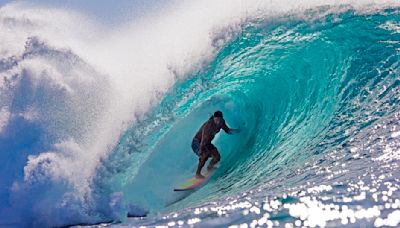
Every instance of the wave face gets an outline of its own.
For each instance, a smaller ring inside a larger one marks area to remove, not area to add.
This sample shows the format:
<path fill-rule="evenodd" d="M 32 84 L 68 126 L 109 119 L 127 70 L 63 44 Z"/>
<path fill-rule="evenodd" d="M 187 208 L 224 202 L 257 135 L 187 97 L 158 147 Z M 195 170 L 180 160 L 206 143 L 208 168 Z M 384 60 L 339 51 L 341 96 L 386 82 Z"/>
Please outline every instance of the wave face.
<path fill-rule="evenodd" d="M 277 3 L 253 8 L 240 1 L 233 1 L 226 11 L 210 19 L 191 20 L 198 9 L 210 7 L 205 3 L 185 4 L 182 11 L 167 14 L 171 23 L 179 29 L 164 31 L 165 24 L 155 20 L 154 31 L 141 24 L 113 30 L 111 38 L 96 40 L 87 31 L 103 35 L 111 32 L 80 18 L 71 21 L 69 13 L 51 10 L 37 11 L 17 4 L 0 8 L 1 27 L 15 31 L 1 35 L 0 58 L 0 137 L 1 159 L 0 220 L 0 225 L 15 226 L 58 226 L 116 221 L 124 221 L 116 226 L 197 225 L 201 226 L 266 225 L 282 226 L 286 224 L 312 226 L 339 225 L 395 226 L 399 224 L 400 192 L 400 110 L 399 106 L 400 94 L 400 8 L 393 2 L 338 5 L 306 0 L 303 4 L 284 7 Z M 171 189 L 195 173 L 197 159 L 190 147 L 192 138 L 200 126 L 216 110 L 223 111 L 227 124 L 233 128 L 241 127 L 241 133 L 234 135 L 219 134 L 214 141 L 222 156 L 218 170 L 208 184 L 194 192 L 175 193 Z M 216 1 L 209 13 L 214 15 L 225 2 Z M 46 17 L 57 15 L 61 22 L 48 22 Z M 175 24 L 177 18 L 189 20 L 188 25 Z M 115 50 L 102 50 L 105 45 L 115 45 Z M 125 219 L 127 215 L 148 217 Z M 73 26 L 83 22 L 82 28 Z M 60 36 L 60 25 L 64 30 Z"/>
<path fill-rule="evenodd" d="M 169 117 L 176 113 L 175 118 L 166 122 L 167 129 L 162 138 L 158 135 L 148 139 L 154 152 L 146 159 L 134 179 L 124 192 L 131 201 L 148 209 L 166 211 L 170 214 L 144 220 L 130 220 L 126 225 L 194 224 L 201 226 L 223 226 L 246 223 L 284 225 L 288 223 L 315 226 L 352 224 L 387 224 L 386 216 L 399 211 L 384 206 L 386 202 L 394 203 L 399 194 L 399 105 L 399 15 L 397 10 L 387 10 L 365 15 L 348 10 L 336 14 L 322 8 L 308 11 L 305 18 L 282 17 L 266 20 L 262 18 L 245 25 L 242 32 L 223 47 L 209 65 L 192 76 L 190 80 L 180 81 L 162 102 L 153 118 Z M 215 141 L 223 157 L 218 171 L 209 184 L 192 194 L 179 193 L 168 193 L 173 187 L 195 172 L 197 161 L 190 148 L 190 142 L 197 129 L 209 116 L 212 112 L 219 109 L 224 112 L 228 124 L 234 128 L 240 127 L 244 130 L 238 135 L 228 136 L 222 133 Z M 382 201 L 383 191 L 392 191 L 389 199 Z"/>

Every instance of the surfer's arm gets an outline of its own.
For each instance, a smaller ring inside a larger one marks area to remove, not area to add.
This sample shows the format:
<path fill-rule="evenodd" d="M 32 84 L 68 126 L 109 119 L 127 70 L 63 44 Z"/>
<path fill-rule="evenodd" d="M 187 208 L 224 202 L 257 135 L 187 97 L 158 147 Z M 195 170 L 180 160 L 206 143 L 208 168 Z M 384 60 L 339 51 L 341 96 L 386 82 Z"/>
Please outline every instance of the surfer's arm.
<path fill-rule="evenodd" d="M 227 126 L 225 122 L 224 123 L 222 127 L 222 129 L 228 134 L 232 134 L 241 132 L 240 131 L 240 129 L 232 129 Z"/>
<path fill-rule="evenodd" d="M 208 128 L 209 128 L 208 124 L 204 126 L 202 130 L 202 136 L 200 144 L 200 154 L 201 154 L 206 144 L 207 145 L 211 141 L 209 132 Z"/>

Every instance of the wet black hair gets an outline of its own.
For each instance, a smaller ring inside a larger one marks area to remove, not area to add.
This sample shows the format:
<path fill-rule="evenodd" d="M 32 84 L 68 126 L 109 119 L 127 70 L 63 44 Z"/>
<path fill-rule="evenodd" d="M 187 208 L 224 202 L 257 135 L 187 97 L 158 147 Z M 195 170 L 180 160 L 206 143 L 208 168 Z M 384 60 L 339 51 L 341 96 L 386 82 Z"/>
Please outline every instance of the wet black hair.
<path fill-rule="evenodd" d="M 223 113 L 222 112 L 218 110 L 219 111 L 214 112 L 213 117 L 219 117 L 223 118 Z"/>

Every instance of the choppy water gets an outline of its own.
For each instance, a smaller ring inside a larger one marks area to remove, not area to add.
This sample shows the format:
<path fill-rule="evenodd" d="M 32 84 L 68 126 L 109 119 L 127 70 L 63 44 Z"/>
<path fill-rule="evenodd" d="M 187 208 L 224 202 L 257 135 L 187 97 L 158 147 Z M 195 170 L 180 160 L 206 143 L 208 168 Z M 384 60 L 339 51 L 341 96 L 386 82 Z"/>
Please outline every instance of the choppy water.
<path fill-rule="evenodd" d="M 68 113 L 79 130 L 69 129 L 55 134 L 40 127 L 30 127 L 46 136 L 48 141 L 25 136 L 30 144 L 26 146 L 10 146 L 10 139 L 17 137 L 8 133 L 26 127 L 19 122 L 2 124 L 6 137 L 1 138 L 1 146 L 8 146 L 8 157 L 16 151 L 37 151 L 26 161 L 27 154 L 14 166 L 2 168 L 2 174 L 9 170 L 25 171 L 4 182 L 12 191 L 2 191 L 1 195 L 6 202 L 0 215 L 28 213 L 25 226 L 37 224 L 45 225 L 86 224 L 104 222 L 103 226 L 222 226 L 244 227 L 271 226 L 398 226 L 400 221 L 400 10 L 392 5 L 380 6 L 373 4 L 358 8 L 351 5 L 328 6 L 323 5 L 297 11 L 293 10 L 271 16 L 260 15 L 246 18 L 236 27 L 222 30 L 212 37 L 212 58 L 202 59 L 197 67 L 182 71 L 167 64 L 167 69 L 173 73 L 173 84 L 160 92 L 159 85 L 141 90 L 141 84 L 133 81 L 134 89 L 140 93 L 132 99 L 138 99 L 149 90 L 156 92 L 146 114 L 136 114 L 137 119 L 119 118 L 127 127 L 118 129 L 115 139 L 102 147 L 84 147 L 96 142 L 85 137 L 104 113 L 100 111 L 108 107 L 106 102 L 91 106 L 91 115 L 81 118 L 78 114 L 87 110 L 78 108 Z M 92 76 L 103 93 L 89 91 L 83 97 L 108 97 L 108 78 L 76 56 L 69 57 L 61 50 L 52 50 L 36 38 L 30 38 L 20 60 L 9 58 L 0 62 L 0 73 L 6 75 L 0 95 L 10 102 L 2 104 L 3 115 L 24 117 L 33 106 L 52 100 L 53 94 L 59 99 L 85 107 L 93 102 L 89 100 L 79 101 L 82 97 L 78 91 L 87 91 L 86 83 L 91 84 L 90 79 L 81 81 L 79 86 L 74 84 L 74 78 L 66 83 L 79 93 L 73 96 L 63 95 L 69 88 L 61 83 L 62 92 L 45 83 L 44 94 L 37 94 L 35 85 L 16 78 L 32 78 L 23 69 L 13 77 L 10 71 L 23 64 L 32 67 L 26 59 L 31 55 L 57 65 L 57 70 L 67 74 L 75 74 L 63 68 L 63 60 L 73 61 L 73 68 Z M 221 133 L 214 141 L 223 156 L 217 172 L 206 185 L 192 192 L 173 192 L 172 188 L 194 174 L 197 160 L 190 148 L 191 140 L 198 128 L 217 109 L 223 111 L 228 125 L 233 128 L 241 127 L 241 133 L 233 136 Z M 28 209 L 18 208 L 19 198 L 33 193 L 35 197 L 24 204 Z M 27 89 L 11 85 L 29 85 L 28 95 L 34 94 L 33 101 L 16 94 Z M 56 216 L 44 209 L 45 205 L 54 205 L 55 213 L 66 213 Z M 63 111 L 40 104 L 38 110 Z M 83 129 L 78 128 L 80 121 L 91 123 Z M 126 214 L 147 217 L 126 218 Z M 60 125 L 71 123 L 69 118 Z M 85 158 L 95 162 L 84 163 Z M 7 112 L 5 107 L 15 107 Z M 108 139 L 107 135 L 96 140 Z M 14 219 L 9 224 L 17 224 Z M 146 106 L 139 102 L 138 107 Z M 56 121 L 50 118 L 47 123 Z"/>

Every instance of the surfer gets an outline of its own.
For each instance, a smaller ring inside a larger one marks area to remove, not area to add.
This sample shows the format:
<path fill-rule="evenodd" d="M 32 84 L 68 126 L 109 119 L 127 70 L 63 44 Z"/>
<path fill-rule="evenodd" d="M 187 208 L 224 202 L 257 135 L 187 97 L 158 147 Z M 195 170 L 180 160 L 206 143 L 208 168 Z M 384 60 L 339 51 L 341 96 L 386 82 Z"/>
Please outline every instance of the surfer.
<path fill-rule="evenodd" d="M 202 169 L 209 157 L 212 157 L 212 159 L 207 167 L 207 170 L 212 170 L 216 163 L 220 162 L 220 155 L 217 148 L 211 143 L 215 136 L 220 130 L 221 128 L 228 134 L 232 134 L 240 131 L 237 129 L 232 129 L 227 126 L 223 117 L 223 113 L 220 111 L 216 111 L 201 127 L 194 137 L 191 145 L 194 152 L 199 158 L 198 169 L 197 167 L 196 176 L 198 178 L 205 178 L 201 173 Z"/>

